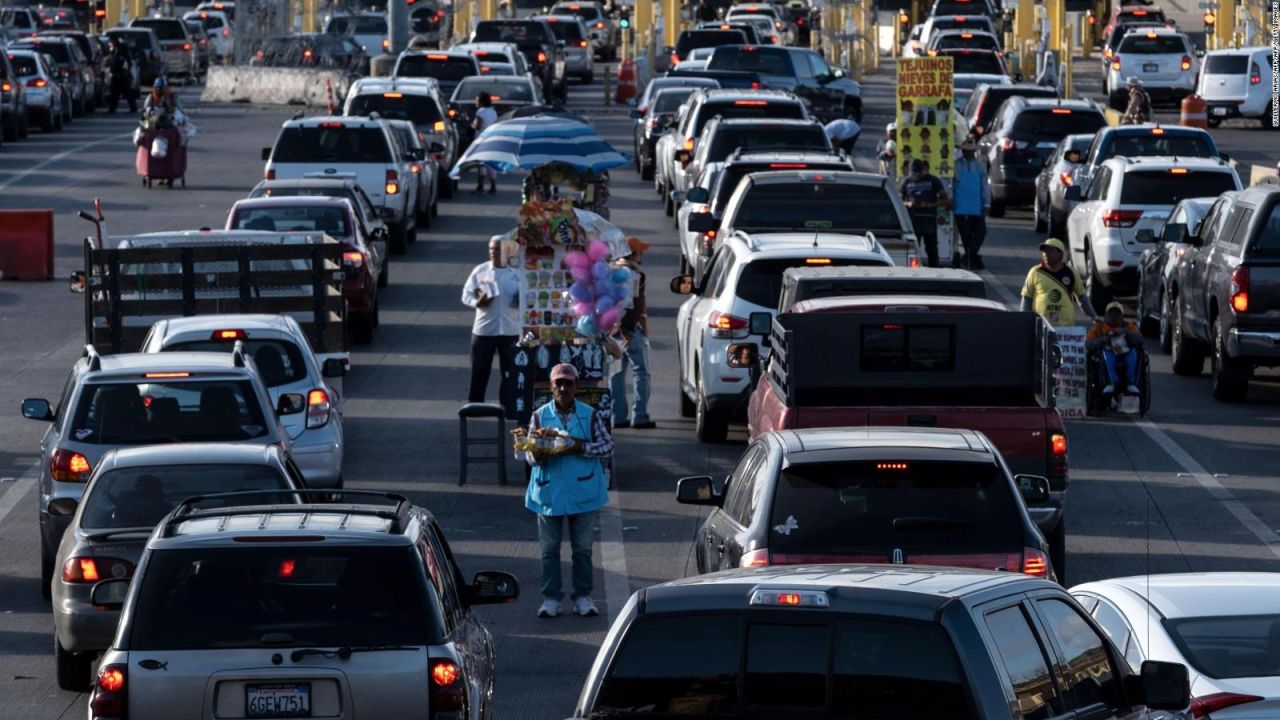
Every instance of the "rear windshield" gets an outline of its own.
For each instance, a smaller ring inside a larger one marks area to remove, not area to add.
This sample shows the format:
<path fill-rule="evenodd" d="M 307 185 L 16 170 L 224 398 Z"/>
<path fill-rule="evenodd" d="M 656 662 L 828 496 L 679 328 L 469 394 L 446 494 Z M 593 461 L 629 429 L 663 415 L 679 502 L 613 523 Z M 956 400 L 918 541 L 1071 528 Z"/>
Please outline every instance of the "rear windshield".
<path fill-rule="evenodd" d="M 744 301 L 769 308 L 777 307 L 783 280 L 783 274 L 788 268 L 814 266 L 805 258 L 786 258 L 784 259 L 755 260 L 744 267 L 738 280 L 736 294 Z M 837 267 L 859 265 L 885 266 L 885 262 L 879 259 L 869 260 L 850 258 L 820 258 L 823 262 L 823 267 Z M 816 249 L 815 253 L 822 252 Z"/>
<path fill-rule="evenodd" d="M 716 115 L 725 119 L 748 118 L 804 119 L 804 110 L 802 104 L 792 101 L 781 101 L 776 99 L 762 100 L 743 99 L 735 101 L 725 100 L 704 103 L 693 128 L 695 135 L 700 135 L 707 122 Z"/>
<path fill-rule="evenodd" d="M 794 624 L 775 624 L 735 615 L 651 616 L 634 622 L 601 686 L 592 717 L 689 716 L 787 717 L 790 709 L 837 718 L 928 718 L 940 720 L 966 720 L 973 717 L 964 678 L 950 638 L 940 628 L 927 624 L 869 617 L 817 617 L 807 612 Z"/>
<path fill-rule="evenodd" d="M 994 53 L 982 52 L 960 52 L 946 53 L 953 58 L 953 74 L 985 74 L 1002 75 L 1005 71 L 999 59 Z"/>
<path fill-rule="evenodd" d="M 34 76 L 39 74 L 39 70 L 35 58 L 29 56 L 17 55 L 10 55 L 10 61 L 13 67 L 14 71 L 19 77 Z"/>
<path fill-rule="evenodd" d="M 429 97 L 405 93 L 359 95 L 352 99 L 346 114 L 352 116 L 367 116 L 376 112 L 383 118 L 409 121 L 419 125 L 430 125 L 444 118 L 435 100 Z"/>
<path fill-rule="evenodd" d="M 1012 130 L 1017 133 L 1060 139 L 1071 134 L 1093 133 L 1106 126 L 1106 118 L 1099 112 L 1061 109 L 1057 113 L 1050 109 L 1027 109 L 1017 115 Z"/>
<path fill-rule="evenodd" d="M 276 467 L 265 465 L 213 464 L 133 467 L 114 470 L 104 473 L 95 480 L 92 492 L 84 502 L 80 526 L 89 530 L 153 527 L 175 506 L 184 499 L 201 495 L 258 490 L 290 489 L 291 485 Z M 235 500 L 236 505 L 278 501 L 280 496 L 264 495 L 260 498 L 244 497 Z M 227 504 L 227 500 L 203 503 L 201 507 L 214 507 Z"/>
<path fill-rule="evenodd" d="M 481 92 L 488 92 L 493 102 L 533 102 L 531 87 L 524 81 L 509 82 L 469 81 L 464 80 L 455 91 L 454 97 L 460 100 L 473 99 Z"/>
<path fill-rule="evenodd" d="M 400 58 L 395 70 L 395 75 L 401 77 L 431 77 L 443 80 L 456 81 L 479 74 L 475 58 L 440 55 L 436 56 L 426 55 L 405 55 Z"/>
<path fill-rule="evenodd" d="M 296 231 L 322 231 L 334 237 L 344 237 L 351 234 L 346 212 L 342 208 L 334 207 L 269 207 L 245 208 L 236 212 L 232 222 L 232 230 L 257 230 L 273 232 Z"/>
<path fill-rule="evenodd" d="M 1118 14 L 1116 24 L 1123 24 L 1146 22 L 1158 22 L 1162 23 L 1166 20 L 1162 10 L 1136 10 L 1132 11 L 1123 11 Z"/>
<path fill-rule="evenodd" d="M 480 50 L 476 50 L 470 52 L 479 62 L 486 63 L 512 63 L 513 59 L 509 57 L 507 53 L 499 51 Z"/>
<path fill-rule="evenodd" d="M 91 384 L 85 386 L 72 419 L 70 433 L 79 442 L 91 444 L 149 444 L 171 442 L 226 441 L 248 440 L 266 436 L 268 431 L 257 397 L 249 381 L 224 380 L 218 381 L 167 380 L 162 382 Z"/>
<path fill-rule="evenodd" d="M 687 57 L 692 50 L 699 48 L 711 48 L 723 45 L 740 45 L 746 43 L 746 37 L 740 30 L 709 30 L 687 31 L 681 34 L 677 42 L 675 50 L 676 54 L 683 58 Z"/>
<path fill-rule="evenodd" d="M 223 21 L 220 17 L 209 15 L 200 17 L 200 21 L 207 30 L 213 30 L 223 27 Z"/>
<path fill-rule="evenodd" d="M 182 40 L 186 38 L 181 24 L 178 20 L 140 18 L 133 22 L 133 26 L 150 28 L 154 31 L 160 40 Z"/>
<path fill-rule="evenodd" d="M 442 21 L 442 16 L 436 14 L 438 11 L 431 7 L 427 7 L 416 5 L 411 15 L 410 21 L 412 31 L 416 33 L 423 33 L 437 29 Z"/>
<path fill-rule="evenodd" d="M 674 114 L 693 92 L 694 88 L 673 88 L 668 90 L 664 90 L 658 94 L 653 104 L 651 114 Z"/>
<path fill-rule="evenodd" d="M 856 184 L 816 182 L 797 182 L 793 184 L 770 184 L 753 186 L 738 208 L 734 225 L 736 229 L 761 231 L 774 230 L 891 231 L 901 233 L 902 229 L 896 207 L 885 187 Z"/>
<path fill-rule="evenodd" d="M 1117 156 L 1136 157 L 1165 156 L 1198 157 L 1210 158 L 1216 153 L 1210 141 L 1204 134 L 1186 135 L 1171 134 L 1167 130 L 1165 135 L 1154 135 L 1149 133 L 1137 135 L 1122 135 L 1115 137 L 1105 152 L 1099 158 L 1099 162 L 1108 158 Z"/>
<path fill-rule="evenodd" d="M 295 344 L 286 340 L 249 338 L 241 341 L 254 360 L 255 364 L 267 387 L 271 388 L 305 380 L 309 374 L 304 356 Z M 194 352 L 232 352 L 235 343 L 210 339 L 177 343 L 164 347 L 163 351 Z M 289 228 L 289 222 L 280 222 L 277 227 L 263 229 L 280 230 Z M 237 229 L 261 229 L 244 227 L 238 225 Z M 316 210 L 330 210 L 327 208 L 312 208 Z"/>
<path fill-rule="evenodd" d="M 995 39 L 988 35 L 971 34 L 968 38 L 962 34 L 952 34 L 940 38 L 936 44 L 936 49 L 962 48 L 973 48 L 998 50 L 999 46 Z"/>
<path fill-rule="evenodd" d="M 0 12 L 0 22 L 10 25 L 16 28 L 28 28 L 32 27 L 32 22 L 30 16 L 25 10 L 21 12 L 14 10 L 5 10 Z"/>
<path fill-rule="evenodd" d="M 243 548 L 207 548 L 152 551 L 136 599 L 135 613 L 147 621 L 130 624 L 129 650 L 170 650 L 314 646 L 324 648 L 382 645 L 424 646 L 432 635 L 422 567 L 409 547 L 379 548 L 251 547 Z"/>
<path fill-rule="evenodd" d="M 1124 176 L 1120 202 L 1126 205 L 1173 205 L 1185 198 L 1213 197 L 1238 189 L 1230 172 L 1198 172 L 1194 171 L 1179 175 L 1172 174 L 1167 170 L 1127 172 Z"/>
<path fill-rule="evenodd" d="M 804 169 L 794 167 L 798 165 L 805 165 L 808 169 L 825 170 L 842 170 L 846 171 L 850 169 L 848 165 L 829 166 L 820 164 L 798 163 L 765 163 L 755 164 L 735 163 L 725 168 L 720 175 L 716 187 L 716 193 L 709 208 L 713 214 L 718 214 L 733 194 L 742 178 L 751 173 L 785 168 L 779 166 L 788 166 L 792 169 Z"/>
<path fill-rule="evenodd" d="M 568 44 L 573 45 L 584 39 L 581 25 L 576 22 L 554 21 L 548 21 L 556 38 L 564 41 Z"/>
<path fill-rule="evenodd" d="M 1205 60 L 1204 73 L 1209 74 L 1243 74 L 1248 71 L 1249 57 L 1245 55 L 1210 55 Z"/>
<path fill-rule="evenodd" d="M 69 64 L 71 61 L 71 56 L 69 48 L 63 42 L 56 42 L 43 41 L 29 44 L 25 46 L 51 58 L 57 63 L 61 65 Z"/>
<path fill-rule="evenodd" d="M 328 34 L 335 35 L 358 34 L 362 35 L 371 34 L 385 34 L 388 30 L 386 18 L 376 16 L 361 16 L 353 18 L 348 16 L 340 16 L 332 19 L 326 29 Z"/>
<path fill-rule="evenodd" d="M 271 159 L 277 163 L 374 163 L 383 164 L 391 161 L 391 155 L 386 138 L 379 128 L 344 127 L 336 128 L 310 127 L 295 127 L 283 129 Z"/>
<path fill-rule="evenodd" d="M 801 464 L 783 470 L 776 487 L 771 511 L 769 545 L 771 551 L 803 550 L 836 553 L 896 547 L 963 548 L 977 550 L 1022 549 L 1024 531 L 1018 521 L 1019 509 L 1010 485 L 996 464 L 906 460 L 887 455 L 883 460 Z"/>
<path fill-rule="evenodd" d="M 523 47 L 546 44 L 553 44 L 553 38 L 549 37 L 543 23 L 535 21 L 513 21 L 500 23 L 486 22 L 480 23 L 474 33 L 473 42 L 509 42 Z"/>
<path fill-rule="evenodd" d="M 984 127 L 997 112 L 1002 103 L 1011 97 L 1018 96 L 1031 98 L 1044 97 L 1052 98 L 1057 97 L 1057 93 L 1053 89 L 1024 86 L 1018 87 L 1002 87 L 990 86 L 982 97 L 981 103 L 975 112 L 975 116 L 980 126 Z"/>
<path fill-rule="evenodd" d="M 1117 51 L 1123 55 L 1162 54 L 1180 54 L 1186 52 L 1186 45 L 1184 40 L 1181 36 L 1173 35 L 1156 35 L 1152 38 L 1147 34 L 1139 32 L 1134 32 L 1127 35 L 1121 43 Z"/>
<path fill-rule="evenodd" d="M 934 6 L 931 14 L 936 16 L 947 15 L 954 15 L 977 14 L 985 15 L 989 13 L 990 7 L 984 0 L 939 0 Z"/>
<path fill-rule="evenodd" d="M 108 32 L 109 38 L 118 42 L 122 42 L 136 49 L 141 50 L 148 51 L 152 49 L 151 34 L 144 32 Z"/>
<path fill-rule="evenodd" d="M 1198 672 L 1215 679 L 1266 677 L 1280 675 L 1280 655 L 1276 654 L 1275 639 L 1280 633 L 1280 614 L 1261 615 L 1181 618 L 1163 620 L 1164 625 L 1184 656 Z"/>
<path fill-rule="evenodd" d="M 940 30 L 954 29 L 977 30 L 991 32 L 993 27 L 986 18 L 971 17 L 965 20 L 950 19 L 944 20 L 936 20 L 932 27 L 932 32 L 936 32 Z"/>
<path fill-rule="evenodd" d="M 597 18 L 601 15 L 599 9 L 593 5 L 575 5 L 560 5 L 553 7 L 552 11 L 556 14 L 572 14 L 585 20 L 592 20 Z"/>
<path fill-rule="evenodd" d="M 707 65 L 709 70 L 719 70 L 750 71 L 766 75 L 784 76 L 791 77 L 795 76 L 787 50 L 753 46 L 739 47 L 730 47 L 717 48 Z"/>
<path fill-rule="evenodd" d="M 828 153 L 832 148 L 823 128 L 816 124 L 808 126 L 782 126 L 760 123 L 749 126 L 722 126 L 715 132 L 705 162 L 721 162 L 737 148 L 745 152 L 759 152 L 777 150 L 809 150 Z"/>

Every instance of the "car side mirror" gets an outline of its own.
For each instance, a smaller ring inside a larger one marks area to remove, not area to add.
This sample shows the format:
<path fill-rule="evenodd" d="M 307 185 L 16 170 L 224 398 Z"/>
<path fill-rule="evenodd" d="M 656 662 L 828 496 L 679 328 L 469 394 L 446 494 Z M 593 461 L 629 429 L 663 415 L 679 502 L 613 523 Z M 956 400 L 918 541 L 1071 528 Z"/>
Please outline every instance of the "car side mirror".
<path fill-rule="evenodd" d="M 676 160 L 684 165 L 688 165 L 691 161 L 692 157 L 689 151 L 681 149 L 677 151 L 674 156 Z"/>
<path fill-rule="evenodd" d="M 670 197 L 676 205 L 681 205 L 687 200 L 687 193 L 684 191 L 674 190 L 669 193 Z"/>
<path fill-rule="evenodd" d="M 85 271 L 73 271 L 69 278 L 69 291 L 78 294 L 83 294 L 86 290 L 87 277 Z"/>
<path fill-rule="evenodd" d="M 261 158 L 264 162 L 270 160 L 271 154 L 272 149 L 268 147 L 261 148 Z"/>
<path fill-rule="evenodd" d="M 432 153 L 441 153 L 445 152 L 447 148 L 443 143 L 437 142 L 433 142 L 428 146 L 428 150 Z"/>
<path fill-rule="evenodd" d="M 1065 199 L 1069 202 L 1081 202 L 1084 196 L 1083 191 L 1079 186 L 1074 185 L 1067 188 L 1065 194 Z"/>
<path fill-rule="evenodd" d="M 411 161 L 420 162 L 426 159 L 426 148 L 414 148 L 409 151 L 410 159 Z"/>
<path fill-rule="evenodd" d="M 714 216 L 709 212 L 699 212 L 697 213 L 690 213 L 687 219 L 687 227 L 690 232 L 698 232 L 705 233 L 716 229 L 716 222 Z"/>
<path fill-rule="evenodd" d="M 1080 161 L 1080 153 L 1077 151 L 1069 151 L 1064 155 L 1064 159 L 1068 162 L 1074 164 L 1078 164 Z"/>
<path fill-rule="evenodd" d="M 1184 709 L 1190 704 L 1190 690 L 1187 667 L 1179 663 L 1149 660 L 1142 662 L 1139 679 L 1140 685 L 1140 694 L 1144 705 L 1150 709 L 1175 711 Z"/>
<path fill-rule="evenodd" d="M 1027 505 L 1031 506 L 1045 504 L 1051 498 L 1049 481 L 1045 477 L 1033 475 L 1016 475 L 1015 480 L 1020 494 Z"/>
<path fill-rule="evenodd" d="M 679 479 L 677 483 L 677 502 L 683 504 L 713 506 L 718 507 L 722 505 L 723 497 L 716 494 L 711 476 L 693 476 Z"/>
<path fill-rule="evenodd" d="M 22 416 L 28 419 L 43 421 L 51 421 L 55 419 L 49 401 L 45 399 L 27 399 L 22 402 L 21 407 Z"/>
<path fill-rule="evenodd" d="M 638 97 L 630 97 L 626 102 L 627 105 L 634 107 L 638 105 Z"/>
<path fill-rule="evenodd" d="M 1205 57 L 1205 50 L 1200 48 L 1195 49 L 1195 54 L 1197 58 L 1201 58 Z"/>
<path fill-rule="evenodd" d="M 773 318 L 773 314 L 769 312 L 751 312 L 748 319 L 749 334 L 759 336 L 768 337 L 771 333 Z"/>
<path fill-rule="evenodd" d="M 336 358 L 328 358 L 322 364 L 322 376 L 328 378 L 336 378 L 345 376 L 346 372 L 346 364 L 342 359 Z"/>
<path fill-rule="evenodd" d="M 692 203 L 706 204 L 709 200 L 709 193 L 707 189 L 702 187 L 695 187 L 686 192 L 685 200 Z"/>
<path fill-rule="evenodd" d="M 492 604 L 502 604 L 514 602 L 519 596 L 519 584 L 517 579 L 509 573 L 497 571 L 480 571 L 475 574 L 472 584 L 466 588 L 467 601 L 469 605 Z"/>
<path fill-rule="evenodd" d="M 1136 242 L 1143 244 L 1150 244 L 1155 242 L 1156 240 L 1155 232 L 1150 229 L 1141 229 L 1136 233 L 1135 238 Z"/>
<path fill-rule="evenodd" d="M 670 282 L 670 290 L 674 293 L 684 295 L 691 295 L 694 291 L 693 276 L 690 274 L 675 276 Z"/>
<path fill-rule="evenodd" d="M 292 415 L 302 412 L 306 406 L 306 400 L 304 395 L 300 393 L 285 393 L 280 396 L 276 409 L 277 415 L 282 416 Z"/>
<path fill-rule="evenodd" d="M 644 114 L 640 109 L 632 108 L 629 112 L 629 117 L 633 119 L 638 119 L 643 118 Z"/>
<path fill-rule="evenodd" d="M 759 349 L 757 345 L 753 343 L 738 343 L 729 345 L 726 349 L 726 366 L 734 368 L 755 368 L 759 360 Z"/>
<path fill-rule="evenodd" d="M 1185 223 L 1172 223 L 1165 226 L 1161 240 L 1167 243 L 1185 243 L 1188 232 L 1187 227 Z"/>
<path fill-rule="evenodd" d="M 91 590 L 91 604 L 98 608 L 107 610 L 118 609 L 122 608 L 127 598 L 131 582 L 130 578 L 110 578 L 96 583 Z"/>

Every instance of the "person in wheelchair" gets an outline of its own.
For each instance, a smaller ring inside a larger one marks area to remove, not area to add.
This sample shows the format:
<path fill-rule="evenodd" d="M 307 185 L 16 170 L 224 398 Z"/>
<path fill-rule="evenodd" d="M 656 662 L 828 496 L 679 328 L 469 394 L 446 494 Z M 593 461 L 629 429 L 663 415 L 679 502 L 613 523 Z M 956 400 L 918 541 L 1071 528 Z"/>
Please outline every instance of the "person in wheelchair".
<path fill-rule="evenodd" d="M 1125 319 L 1122 305 L 1116 301 L 1107 304 L 1103 319 L 1094 322 L 1086 336 L 1086 349 L 1091 354 L 1100 352 L 1109 379 L 1102 391 L 1102 395 L 1112 395 L 1120 381 L 1117 368 L 1117 360 L 1122 358 L 1126 377 L 1126 394 L 1139 395 L 1138 380 L 1139 364 L 1138 349 L 1143 345 L 1143 339 L 1134 323 Z"/>

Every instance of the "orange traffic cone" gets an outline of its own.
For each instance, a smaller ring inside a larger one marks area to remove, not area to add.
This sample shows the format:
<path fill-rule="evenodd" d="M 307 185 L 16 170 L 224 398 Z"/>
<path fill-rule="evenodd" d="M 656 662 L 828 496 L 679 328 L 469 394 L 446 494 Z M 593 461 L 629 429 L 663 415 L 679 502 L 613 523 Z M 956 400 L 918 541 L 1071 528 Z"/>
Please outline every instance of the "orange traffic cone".
<path fill-rule="evenodd" d="M 615 103 L 621 104 L 636 96 L 638 92 L 636 69 L 634 60 L 627 59 L 620 62 L 617 78 L 617 85 L 614 98 Z"/>

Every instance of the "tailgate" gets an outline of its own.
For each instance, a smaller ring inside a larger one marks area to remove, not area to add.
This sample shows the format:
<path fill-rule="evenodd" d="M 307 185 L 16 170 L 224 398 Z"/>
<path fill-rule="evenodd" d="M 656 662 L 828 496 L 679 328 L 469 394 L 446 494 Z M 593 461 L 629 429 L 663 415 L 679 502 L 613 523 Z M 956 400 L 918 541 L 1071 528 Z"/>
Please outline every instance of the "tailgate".
<path fill-rule="evenodd" d="M 1233 101 L 1246 99 L 1248 92 L 1248 72 L 1243 73 L 1203 75 L 1200 88 L 1200 93 L 1206 102 L 1223 101 Z"/>
<path fill-rule="evenodd" d="M 1250 327 L 1265 326 L 1273 328 L 1280 326 L 1280 260 L 1272 260 L 1250 259 L 1246 265 L 1249 274 L 1248 289 L 1248 312 L 1236 314 L 1237 324 L 1242 327 Z"/>

